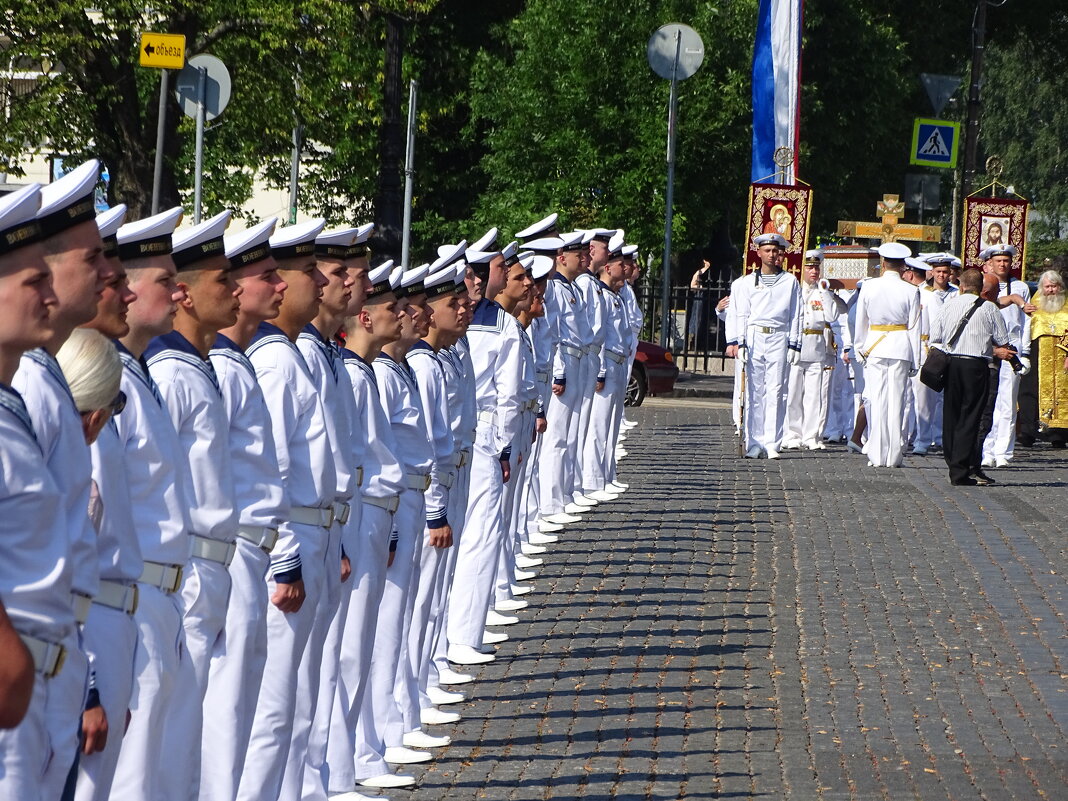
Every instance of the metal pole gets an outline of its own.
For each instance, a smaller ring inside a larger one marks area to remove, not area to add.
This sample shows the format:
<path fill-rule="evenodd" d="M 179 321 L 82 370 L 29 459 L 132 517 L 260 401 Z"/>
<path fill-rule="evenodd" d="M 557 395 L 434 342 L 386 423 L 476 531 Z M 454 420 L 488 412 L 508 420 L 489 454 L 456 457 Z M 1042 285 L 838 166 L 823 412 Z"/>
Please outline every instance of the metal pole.
<path fill-rule="evenodd" d="M 667 154 L 667 177 L 664 256 L 662 266 L 662 314 L 660 338 L 660 347 L 668 348 L 670 313 L 670 279 L 671 269 L 670 265 L 673 209 L 677 99 L 677 73 L 680 55 L 681 41 L 681 32 L 675 31 L 675 52 L 670 89 L 668 121 Z"/>
<path fill-rule="evenodd" d="M 410 84 L 405 168 L 404 209 L 403 213 L 402 246 L 401 262 L 403 269 L 408 270 L 410 257 L 411 223 L 414 182 L 414 170 L 417 106 L 417 98 L 418 82 L 411 79 Z"/>
<path fill-rule="evenodd" d="M 954 170 L 954 178 L 952 202 L 950 250 L 955 254 L 957 253 L 958 238 L 960 181 L 960 174 L 958 170 Z"/>
<path fill-rule="evenodd" d="M 198 83 L 195 150 L 195 183 L 193 224 L 199 224 L 201 220 L 202 200 L 203 146 L 205 118 L 207 70 L 198 66 Z"/>
<path fill-rule="evenodd" d="M 966 196 L 970 193 L 977 169 L 978 139 L 981 106 L 980 97 L 980 85 L 982 80 L 987 0 L 979 0 L 972 32 L 972 52 L 971 79 L 968 98 L 964 172 L 963 179 L 963 192 Z"/>
<path fill-rule="evenodd" d="M 169 70 L 161 68 L 158 113 L 158 118 L 154 166 L 151 211 L 152 215 L 159 213 L 163 162 L 163 156 L 167 102 L 167 92 L 169 80 Z"/>
<path fill-rule="evenodd" d="M 292 147 L 289 193 L 289 225 L 296 224 L 298 197 L 298 190 L 299 168 L 302 138 L 302 125 L 295 120 L 292 135 Z"/>

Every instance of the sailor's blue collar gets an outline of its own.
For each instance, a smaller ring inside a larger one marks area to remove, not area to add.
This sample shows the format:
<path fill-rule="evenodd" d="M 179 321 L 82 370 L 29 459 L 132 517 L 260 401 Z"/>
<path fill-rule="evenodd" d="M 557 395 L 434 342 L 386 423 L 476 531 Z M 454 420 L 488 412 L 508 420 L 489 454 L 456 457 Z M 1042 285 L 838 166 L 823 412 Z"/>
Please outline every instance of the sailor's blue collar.
<path fill-rule="evenodd" d="M 558 271 L 552 276 L 552 280 L 559 281 L 566 284 L 570 284 L 571 282 L 568 278 Z"/>
<path fill-rule="evenodd" d="M 146 361 L 165 350 L 174 350 L 188 354 L 200 360 L 205 359 L 201 354 L 183 335 L 176 331 L 156 337 L 150 342 L 143 356 Z"/>
<path fill-rule="evenodd" d="M 244 353 L 244 351 L 233 341 L 228 337 L 220 333 L 217 336 L 213 347 L 216 349 L 222 349 L 235 351 L 239 353 Z"/>
<path fill-rule="evenodd" d="M 410 350 L 414 351 L 417 350 L 424 351 L 429 351 L 433 352 L 433 348 L 424 340 L 420 340 L 414 344 Z"/>
<path fill-rule="evenodd" d="M 316 327 L 313 323 L 309 323 L 303 328 L 301 333 L 306 333 L 312 335 L 325 344 L 330 344 L 328 340 L 323 335 Z"/>
<path fill-rule="evenodd" d="M 340 351 L 342 355 L 343 359 L 354 359 L 365 365 L 368 364 L 361 355 L 347 348 L 342 347 Z"/>
<path fill-rule="evenodd" d="M 252 342 L 255 342 L 263 338 L 270 336 L 280 336 L 289 341 L 288 335 L 280 328 L 268 322 L 265 321 L 260 323 L 253 337 Z"/>

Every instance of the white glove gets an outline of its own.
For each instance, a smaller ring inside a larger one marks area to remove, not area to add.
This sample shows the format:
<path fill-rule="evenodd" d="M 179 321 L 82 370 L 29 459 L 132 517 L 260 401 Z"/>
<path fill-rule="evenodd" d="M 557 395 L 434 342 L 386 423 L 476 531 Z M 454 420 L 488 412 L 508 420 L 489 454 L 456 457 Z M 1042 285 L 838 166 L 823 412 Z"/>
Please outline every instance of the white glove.
<path fill-rule="evenodd" d="M 801 360 L 801 355 L 800 350 L 792 348 L 788 348 L 788 363 L 793 366 L 795 366 L 799 364 Z"/>
<path fill-rule="evenodd" d="M 1026 376 L 1031 370 L 1031 362 L 1029 358 L 1030 357 L 1020 356 L 1019 360 L 1022 366 L 1017 375 Z"/>
<path fill-rule="evenodd" d="M 830 289 L 830 285 L 829 280 L 825 278 L 821 278 L 817 283 L 817 287 L 821 290 L 825 290 L 825 291 Z"/>
<path fill-rule="evenodd" d="M 747 360 L 748 350 L 747 346 L 745 342 L 741 342 L 738 346 L 737 358 L 743 361 Z"/>

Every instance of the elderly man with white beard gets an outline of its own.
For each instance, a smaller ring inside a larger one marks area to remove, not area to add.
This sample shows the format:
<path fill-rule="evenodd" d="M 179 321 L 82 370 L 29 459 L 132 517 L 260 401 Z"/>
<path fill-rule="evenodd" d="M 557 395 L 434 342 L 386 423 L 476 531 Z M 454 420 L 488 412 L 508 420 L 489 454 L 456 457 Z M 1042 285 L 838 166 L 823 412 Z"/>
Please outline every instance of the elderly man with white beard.
<path fill-rule="evenodd" d="M 1040 428 L 1048 429 L 1053 447 L 1064 447 L 1068 436 L 1068 308 L 1065 304 L 1065 281 L 1058 271 L 1050 270 L 1041 275 L 1037 293 L 1031 300 L 1036 310 L 1030 319 L 1031 345 L 1031 358 L 1037 370 L 1038 398 L 1038 423 Z"/>

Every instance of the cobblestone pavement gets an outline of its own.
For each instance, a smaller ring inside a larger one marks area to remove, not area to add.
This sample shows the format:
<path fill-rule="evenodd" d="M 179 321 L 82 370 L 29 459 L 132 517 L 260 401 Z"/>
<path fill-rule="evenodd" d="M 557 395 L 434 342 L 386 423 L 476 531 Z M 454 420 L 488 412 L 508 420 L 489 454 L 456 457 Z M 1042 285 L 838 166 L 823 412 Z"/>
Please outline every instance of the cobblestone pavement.
<path fill-rule="evenodd" d="M 788 453 L 778 462 L 738 460 L 727 408 L 714 400 L 651 400 L 628 415 L 642 424 L 628 437 L 621 475 L 632 487 L 623 497 L 588 516 L 547 553 L 520 624 L 511 626 L 496 662 L 481 670 L 457 725 L 430 727 L 455 739 L 428 767 L 414 766 L 420 787 L 402 797 L 416 799 L 910 799 L 1068 799 L 1068 652 L 1065 542 L 1068 537 L 1068 470 L 1056 451 L 1022 451 L 1014 468 L 997 471 L 999 487 L 950 488 L 940 457 L 908 458 L 906 469 L 877 471 L 838 447 L 821 453 Z"/>

